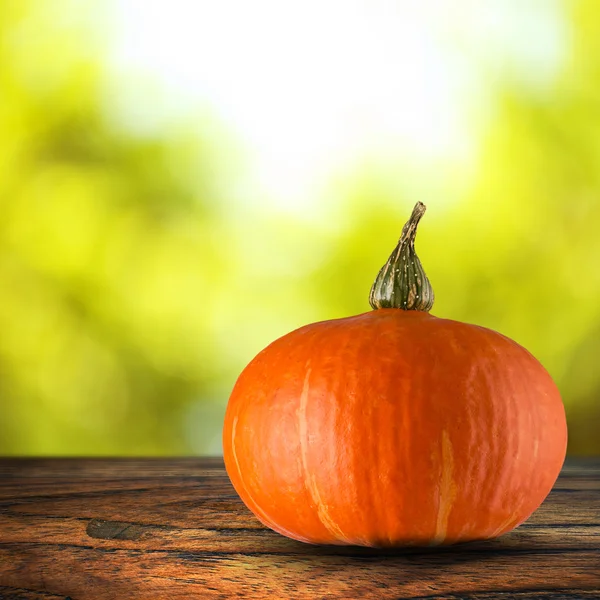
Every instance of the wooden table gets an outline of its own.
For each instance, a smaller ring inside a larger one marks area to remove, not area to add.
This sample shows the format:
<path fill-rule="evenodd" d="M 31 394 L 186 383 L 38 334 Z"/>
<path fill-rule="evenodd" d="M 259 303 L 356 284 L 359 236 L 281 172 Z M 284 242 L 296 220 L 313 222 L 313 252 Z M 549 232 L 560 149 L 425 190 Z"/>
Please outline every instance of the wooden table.
<path fill-rule="evenodd" d="M 569 461 L 549 498 L 529 522 L 499 540 L 428 551 L 380 551 L 351 547 L 316 547 L 289 540 L 263 527 L 239 500 L 227 478 L 221 459 L 6 459 L 0 460 L 0 598 L 5 599 L 182 599 L 243 598 L 280 600 L 295 598 L 371 598 L 384 599 L 417 598 L 471 599 L 600 598 L 600 460 Z"/>

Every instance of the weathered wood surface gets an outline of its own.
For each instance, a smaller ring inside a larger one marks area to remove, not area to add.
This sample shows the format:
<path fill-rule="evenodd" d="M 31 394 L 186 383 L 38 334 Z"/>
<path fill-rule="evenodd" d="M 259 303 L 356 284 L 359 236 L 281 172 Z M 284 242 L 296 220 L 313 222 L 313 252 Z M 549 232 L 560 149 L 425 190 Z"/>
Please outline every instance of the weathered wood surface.
<path fill-rule="evenodd" d="M 350 598 L 527 599 L 600 598 L 600 460 L 569 461 L 550 496 L 529 522 L 498 540 L 439 550 L 385 551 L 345 547 L 316 547 L 288 540 L 263 527 L 242 504 L 228 481 L 221 459 L 0 459 L 0 599 L 98 600 L 222 598 L 319 599 Z"/>

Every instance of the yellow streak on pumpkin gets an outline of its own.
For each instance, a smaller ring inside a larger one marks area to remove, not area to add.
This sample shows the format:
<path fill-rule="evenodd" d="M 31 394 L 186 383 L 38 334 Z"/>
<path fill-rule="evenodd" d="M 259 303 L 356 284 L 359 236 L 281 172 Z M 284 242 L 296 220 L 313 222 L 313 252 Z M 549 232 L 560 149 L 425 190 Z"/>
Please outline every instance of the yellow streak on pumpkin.
<path fill-rule="evenodd" d="M 235 439 L 236 431 L 238 420 L 237 414 L 234 418 L 232 426 L 232 440 L 231 444 L 233 457 L 235 462 L 238 473 L 241 480 L 241 471 L 235 447 Z"/>
<path fill-rule="evenodd" d="M 276 531 L 289 537 L 297 539 L 301 541 L 308 542 L 308 539 L 299 537 L 299 536 L 290 532 L 289 531 L 273 522 L 262 510 L 251 493 L 249 487 L 244 482 L 242 476 L 242 471 L 240 467 L 235 447 L 235 437 L 238 419 L 235 415 L 232 426 L 232 438 L 231 447 L 234 460 L 240 481 L 246 493 L 253 505 L 253 509 L 260 514 L 260 516 L 264 523 Z"/>
<path fill-rule="evenodd" d="M 453 479 L 454 463 L 452 444 L 446 429 L 442 433 L 441 464 L 441 479 L 439 487 L 438 500 L 438 511 L 436 523 L 436 528 L 434 537 L 430 544 L 432 547 L 443 543 L 446 538 L 448 522 L 451 510 L 455 500 L 457 492 L 456 484 Z"/>
<path fill-rule="evenodd" d="M 498 527 L 488 536 L 488 540 L 494 538 L 500 535 L 511 528 L 519 520 L 518 514 L 514 513 L 510 516 Z"/>
<path fill-rule="evenodd" d="M 317 485 L 315 476 L 309 473 L 308 464 L 308 439 L 307 412 L 307 405 L 309 393 L 309 379 L 311 372 L 311 368 L 308 368 L 303 384 L 298 414 L 299 418 L 299 428 L 302 464 L 305 476 L 305 486 L 309 493 L 314 504 L 316 505 L 318 518 L 330 534 L 343 541 L 349 541 L 330 515 L 327 505 L 323 502 Z"/>

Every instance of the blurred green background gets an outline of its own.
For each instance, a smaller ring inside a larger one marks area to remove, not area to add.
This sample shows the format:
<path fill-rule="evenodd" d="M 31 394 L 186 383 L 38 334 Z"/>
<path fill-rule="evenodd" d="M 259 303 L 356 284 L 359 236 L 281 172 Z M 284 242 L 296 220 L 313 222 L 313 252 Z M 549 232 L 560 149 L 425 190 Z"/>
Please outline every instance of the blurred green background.
<path fill-rule="evenodd" d="M 600 4 L 596 0 L 498 1 L 276 3 L 272 1 L 184 2 L 0 0 L 0 454 L 218 454 L 225 403 L 238 373 L 257 352 L 275 338 L 305 323 L 367 311 L 369 286 L 394 245 L 413 204 L 420 199 L 429 206 L 417 240 L 419 254 L 437 294 L 433 314 L 487 326 L 514 338 L 540 359 L 560 386 L 568 414 L 571 454 L 600 454 Z"/>

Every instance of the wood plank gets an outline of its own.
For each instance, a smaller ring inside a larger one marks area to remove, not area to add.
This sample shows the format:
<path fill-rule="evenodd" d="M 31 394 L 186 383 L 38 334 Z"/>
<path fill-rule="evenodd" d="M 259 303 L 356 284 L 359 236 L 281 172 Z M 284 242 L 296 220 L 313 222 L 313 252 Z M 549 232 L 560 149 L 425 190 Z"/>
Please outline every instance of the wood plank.
<path fill-rule="evenodd" d="M 394 556 L 335 556 L 316 551 L 309 555 L 293 556 L 183 552 L 120 550 L 37 543 L 37 544 L 0 545 L 1 584 L 57 592 L 76 598 L 89 598 L 90 591 L 100 600 L 160 597 L 181 598 L 199 597 L 204 598 L 341 598 L 370 597 L 376 589 L 378 598 L 403 598 L 447 593 L 463 595 L 479 592 L 518 592 L 536 590 L 600 590 L 600 550 L 567 553 L 480 553 L 462 549 L 448 552 L 402 554 Z"/>
<path fill-rule="evenodd" d="M 21 588 L 11 588 L 4 586 L 0 586 L 0 600 L 72 600 L 62 595 L 57 595 L 42 591 L 43 590 L 29 590 Z"/>
<path fill-rule="evenodd" d="M 436 549 L 375 550 L 366 548 L 306 545 L 283 537 L 263 527 L 237 498 L 219 459 L 80 459 L 0 459 L 0 587 L 0 598 L 142 599 L 161 598 L 372 598 L 600 598 L 600 460 L 567 463 L 553 492 L 535 515 L 523 526 L 497 540 Z"/>

